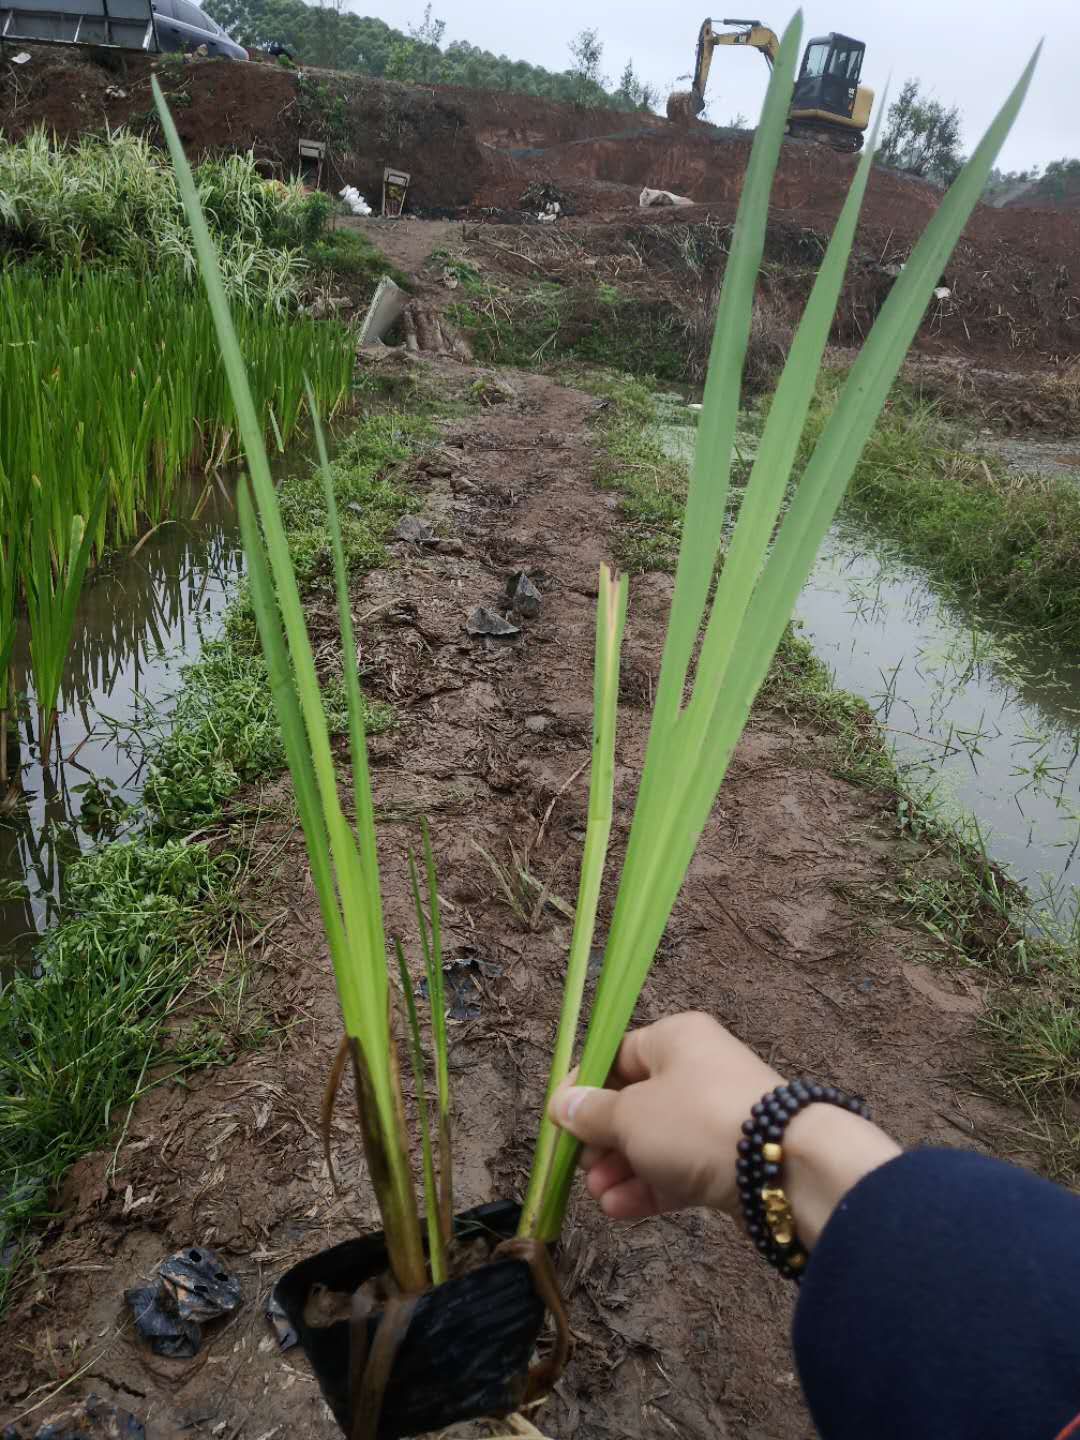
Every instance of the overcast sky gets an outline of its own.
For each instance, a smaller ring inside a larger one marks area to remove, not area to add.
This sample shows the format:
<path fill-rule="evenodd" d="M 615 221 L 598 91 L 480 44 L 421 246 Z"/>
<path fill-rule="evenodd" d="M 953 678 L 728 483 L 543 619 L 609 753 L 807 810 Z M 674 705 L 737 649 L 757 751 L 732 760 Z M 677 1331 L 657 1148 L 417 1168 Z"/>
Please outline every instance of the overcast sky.
<path fill-rule="evenodd" d="M 998 163 L 1011 171 L 1080 153 L 1080 0 L 1041 0 L 1038 5 L 1007 0 L 805 0 L 805 37 L 837 30 L 865 41 L 868 50 L 862 80 L 881 94 L 890 78 L 893 91 L 907 77 L 918 76 L 938 99 L 961 106 L 965 148 L 972 148 L 1017 77 L 1041 34 L 1048 40 L 1029 97 Z M 547 0 L 538 6 L 514 0 L 496 6 L 489 0 L 433 0 L 433 14 L 446 21 L 446 40 L 462 39 L 499 53 L 559 70 L 569 66 L 568 42 L 584 26 L 596 27 L 604 43 L 604 73 L 615 80 L 630 56 L 639 74 L 666 94 L 691 69 L 704 0 L 657 0 L 649 5 L 618 0 Z M 709 83 L 709 118 L 722 125 L 739 112 L 756 120 L 768 78 L 766 63 L 753 51 L 720 51 L 716 55 Z M 345 0 L 349 7 L 403 29 L 420 21 L 424 0 Z M 779 31 L 794 11 L 790 0 L 781 0 L 771 8 L 760 0 L 756 17 Z M 744 8 L 748 0 L 726 0 Z"/>

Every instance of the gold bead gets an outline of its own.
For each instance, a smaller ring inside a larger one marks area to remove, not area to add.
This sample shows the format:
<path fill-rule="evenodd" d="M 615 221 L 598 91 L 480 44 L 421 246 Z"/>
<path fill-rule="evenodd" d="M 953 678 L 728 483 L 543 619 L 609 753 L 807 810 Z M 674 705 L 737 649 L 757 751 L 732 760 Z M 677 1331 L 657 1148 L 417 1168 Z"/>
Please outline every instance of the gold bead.
<path fill-rule="evenodd" d="M 805 1252 L 797 1252 L 787 1257 L 787 1262 L 792 1269 L 798 1271 L 802 1270 L 805 1266 L 807 1258 Z"/>
<path fill-rule="evenodd" d="M 780 1144 L 773 1142 L 767 1142 L 762 1149 L 762 1155 L 764 1160 L 769 1163 L 779 1164 L 782 1160 L 783 1156 L 782 1148 Z"/>

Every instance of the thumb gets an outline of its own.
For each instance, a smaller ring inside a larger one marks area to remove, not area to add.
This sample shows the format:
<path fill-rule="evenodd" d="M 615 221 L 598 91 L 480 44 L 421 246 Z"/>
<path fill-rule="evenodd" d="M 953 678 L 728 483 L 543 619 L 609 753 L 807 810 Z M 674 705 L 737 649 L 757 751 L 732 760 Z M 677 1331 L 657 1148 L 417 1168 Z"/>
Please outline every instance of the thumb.
<path fill-rule="evenodd" d="M 585 1144 L 603 1149 L 617 1149 L 615 1114 L 617 1092 L 596 1087 L 564 1086 L 553 1096 L 549 1109 L 551 1117 L 556 1124 Z"/>

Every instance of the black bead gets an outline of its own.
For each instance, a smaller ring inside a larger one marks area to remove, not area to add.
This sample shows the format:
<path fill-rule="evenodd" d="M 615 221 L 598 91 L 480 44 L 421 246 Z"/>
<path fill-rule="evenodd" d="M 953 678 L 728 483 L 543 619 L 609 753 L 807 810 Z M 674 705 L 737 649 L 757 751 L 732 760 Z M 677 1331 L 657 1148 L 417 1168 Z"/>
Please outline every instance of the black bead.
<path fill-rule="evenodd" d="M 774 1124 L 769 1126 L 765 1133 L 768 1141 L 775 1142 L 779 1142 L 782 1138 L 783 1134 L 783 1130 L 781 1126 Z"/>
<path fill-rule="evenodd" d="M 764 1102 L 759 1102 L 752 1106 L 750 1112 L 752 1117 L 757 1118 L 764 1113 L 765 1106 Z"/>
<path fill-rule="evenodd" d="M 773 1093 L 773 1098 L 774 1102 L 785 1106 L 791 1095 L 789 1087 L 783 1086 L 778 1088 Z"/>
<path fill-rule="evenodd" d="M 849 1097 L 845 1103 L 846 1108 L 853 1113 L 858 1114 L 862 1108 L 861 1103 L 856 1097 Z"/>
<path fill-rule="evenodd" d="M 750 1238 L 754 1240 L 758 1239 L 762 1233 L 762 1228 L 760 1223 L 756 1221 L 751 1221 L 747 1226 L 747 1231 Z"/>
<path fill-rule="evenodd" d="M 741 1156 L 747 1156 L 752 1148 L 749 1139 L 741 1139 L 737 1145 L 737 1153 Z"/>
<path fill-rule="evenodd" d="M 825 1092 L 822 1086 L 815 1083 L 809 1087 L 810 1099 L 815 1102 L 819 1102 L 824 1098 Z"/>
<path fill-rule="evenodd" d="M 770 1242 L 765 1236 L 761 1236 L 755 1242 L 756 1248 L 763 1254 L 767 1254 L 770 1247 Z"/>
<path fill-rule="evenodd" d="M 837 1104 L 840 1099 L 840 1093 L 834 1086 L 825 1086 L 823 1093 L 823 1099 L 828 1103 Z"/>
<path fill-rule="evenodd" d="M 763 1167 L 763 1177 L 766 1179 L 772 1179 L 780 1174 L 780 1166 L 774 1163 L 766 1163 Z"/>
<path fill-rule="evenodd" d="M 753 1121 L 748 1119 L 742 1123 L 742 1133 L 746 1136 L 753 1135 L 755 1127 Z"/>
<path fill-rule="evenodd" d="M 809 1098 L 810 1093 L 806 1082 L 801 1079 L 794 1082 L 791 1087 L 792 1092 L 802 1103 L 806 1103 Z"/>
<path fill-rule="evenodd" d="M 748 1176 L 750 1171 L 750 1162 L 746 1159 L 738 1159 L 736 1166 L 736 1172 L 738 1176 Z"/>

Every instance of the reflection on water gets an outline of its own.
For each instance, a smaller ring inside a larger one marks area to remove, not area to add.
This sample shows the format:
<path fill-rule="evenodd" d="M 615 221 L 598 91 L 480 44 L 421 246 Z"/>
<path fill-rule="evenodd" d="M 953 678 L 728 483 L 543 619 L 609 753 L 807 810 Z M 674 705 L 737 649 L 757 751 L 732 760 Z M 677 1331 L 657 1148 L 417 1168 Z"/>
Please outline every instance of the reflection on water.
<path fill-rule="evenodd" d="M 199 512 L 200 489 L 193 489 L 184 511 L 198 518 L 164 524 L 132 554 L 120 556 L 84 588 L 61 691 L 58 728 L 64 764 L 43 770 L 38 762 L 26 626 L 20 630 L 15 651 L 16 688 L 32 697 L 20 716 L 18 740 L 9 736 L 9 774 L 22 767 L 0 823 L 0 970 L 28 951 L 37 935 L 53 920 L 63 889 L 65 868 L 92 840 L 102 799 L 135 802 L 141 789 L 143 759 L 129 739 L 143 727 L 156 733 L 178 687 L 178 668 L 198 655 L 204 641 L 216 634 L 243 561 L 232 501 L 215 489 Z"/>
<path fill-rule="evenodd" d="M 941 602 L 923 571 L 897 560 L 853 524 L 843 519 L 835 525 L 797 607 L 807 636 L 835 673 L 837 685 L 863 696 L 873 705 L 892 742 L 900 768 L 933 787 L 939 800 L 975 818 L 989 853 L 1049 904 L 1052 894 L 1061 909 L 1074 904 L 1073 888 L 1080 880 L 1080 664 L 1045 645 L 1033 632 L 979 620 Z"/>

